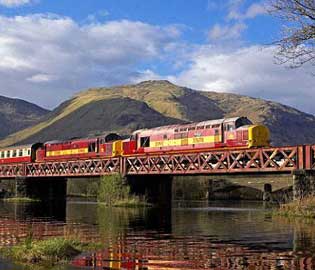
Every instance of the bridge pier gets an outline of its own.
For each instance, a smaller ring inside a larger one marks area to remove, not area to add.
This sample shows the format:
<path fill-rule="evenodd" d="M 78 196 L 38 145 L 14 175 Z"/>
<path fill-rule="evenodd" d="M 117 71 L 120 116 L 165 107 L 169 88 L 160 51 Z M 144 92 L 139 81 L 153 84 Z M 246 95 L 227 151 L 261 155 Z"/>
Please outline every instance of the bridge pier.
<path fill-rule="evenodd" d="M 27 197 L 37 199 L 44 201 L 59 200 L 57 201 L 66 200 L 67 180 L 66 178 L 53 178 L 16 178 L 15 183 L 15 197 Z"/>
<path fill-rule="evenodd" d="M 172 187 L 173 177 L 166 175 L 148 175 L 144 176 L 140 175 L 138 176 L 127 176 L 126 179 L 127 184 L 130 186 L 131 193 L 140 196 L 145 196 L 148 202 L 156 205 L 165 207 L 171 206 L 172 198 Z"/>
<path fill-rule="evenodd" d="M 267 202 L 271 202 L 272 200 L 272 185 L 268 183 L 266 183 L 265 185 L 264 183 L 263 199 L 263 201 Z"/>
<path fill-rule="evenodd" d="M 293 198 L 294 200 L 298 200 L 307 196 L 315 196 L 315 171 L 311 170 L 296 170 L 292 172 L 293 176 Z"/>

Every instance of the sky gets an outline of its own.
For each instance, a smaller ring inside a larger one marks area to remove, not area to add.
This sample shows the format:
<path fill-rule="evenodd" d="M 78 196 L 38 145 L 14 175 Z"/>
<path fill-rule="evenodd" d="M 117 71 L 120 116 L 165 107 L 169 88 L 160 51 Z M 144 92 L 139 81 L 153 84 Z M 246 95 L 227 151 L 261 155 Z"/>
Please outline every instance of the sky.
<path fill-rule="evenodd" d="M 293 69 L 277 64 L 275 58 L 276 48 L 273 44 L 280 36 L 282 23 L 266 12 L 267 0 L 93 0 L 0 0 L 0 95 L 28 100 L 46 108 L 52 109 L 78 92 L 88 88 L 136 83 L 146 80 L 161 79 L 197 90 L 207 91 L 228 92 L 266 99 L 290 105 L 308 113 L 315 114 L 313 103 L 315 96 L 315 82 L 314 67 L 306 65 L 298 69 Z"/>

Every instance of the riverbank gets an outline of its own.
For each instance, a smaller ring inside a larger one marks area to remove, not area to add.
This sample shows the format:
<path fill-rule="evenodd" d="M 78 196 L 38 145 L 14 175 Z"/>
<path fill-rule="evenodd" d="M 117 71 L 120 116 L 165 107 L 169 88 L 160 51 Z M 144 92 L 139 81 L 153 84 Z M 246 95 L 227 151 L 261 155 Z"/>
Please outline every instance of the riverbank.
<path fill-rule="evenodd" d="M 20 264 L 31 265 L 37 265 L 41 266 L 46 265 L 53 266 L 59 264 L 65 264 L 75 257 L 83 252 L 90 251 L 101 248 L 101 244 L 89 243 L 84 243 L 78 240 L 73 239 L 57 238 L 52 239 L 34 241 L 30 239 L 26 239 L 23 243 L 18 244 L 12 247 L 4 247 L 0 249 L 1 255 L 6 258 Z"/>
<path fill-rule="evenodd" d="M 10 197 L 8 198 L 4 198 L 0 200 L 7 202 L 20 203 L 28 203 L 35 202 L 39 202 L 42 200 L 26 197 Z"/>
<path fill-rule="evenodd" d="M 280 205 L 280 209 L 276 211 L 276 214 L 284 216 L 293 217 L 300 217 L 315 218 L 315 197 L 305 197 L 305 198 L 295 201 L 287 203 Z"/>

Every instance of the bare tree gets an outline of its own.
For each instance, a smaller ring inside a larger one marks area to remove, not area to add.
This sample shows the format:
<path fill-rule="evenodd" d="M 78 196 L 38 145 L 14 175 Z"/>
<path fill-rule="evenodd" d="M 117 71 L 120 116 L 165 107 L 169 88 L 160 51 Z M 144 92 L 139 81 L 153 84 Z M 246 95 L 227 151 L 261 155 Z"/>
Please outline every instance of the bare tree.
<path fill-rule="evenodd" d="M 270 11 L 281 19 L 284 23 L 283 28 L 282 38 L 278 41 L 276 43 L 279 47 L 276 58 L 280 64 L 288 64 L 294 68 L 301 66 L 308 62 L 315 65 L 315 0 L 271 0 L 271 6 Z"/>

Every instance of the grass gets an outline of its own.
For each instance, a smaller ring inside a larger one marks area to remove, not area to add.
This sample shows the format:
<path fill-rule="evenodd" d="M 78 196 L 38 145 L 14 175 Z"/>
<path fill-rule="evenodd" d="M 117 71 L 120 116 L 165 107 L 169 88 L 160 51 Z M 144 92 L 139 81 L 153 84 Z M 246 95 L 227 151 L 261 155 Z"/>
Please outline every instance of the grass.
<path fill-rule="evenodd" d="M 1 200 L 8 202 L 20 203 L 35 202 L 41 202 L 39 201 L 41 200 L 32 198 L 26 197 L 14 197 L 10 198 L 5 198 Z"/>
<path fill-rule="evenodd" d="M 17 263 L 20 263 L 28 265 L 38 264 L 43 265 L 50 265 L 63 264 L 68 262 L 76 256 L 82 253 L 82 252 L 95 250 L 101 248 L 101 244 L 87 243 L 83 243 L 78 240 L 72 239 L 58 238 L 43 240 L 33 241 L 30 237 L 22 243 L 12 247 L 1 248 L 0 251 L 5 257 Z"/>
<path fill-rule="evenodd" d="M 276 212 L 277 215 L 280 215 L 290 217 L 302 217 L 315 218 L 315 197 L 311 196 L 309 196 L 296 201 L 291 202 L 280 205 L 280 207 Z"/>

